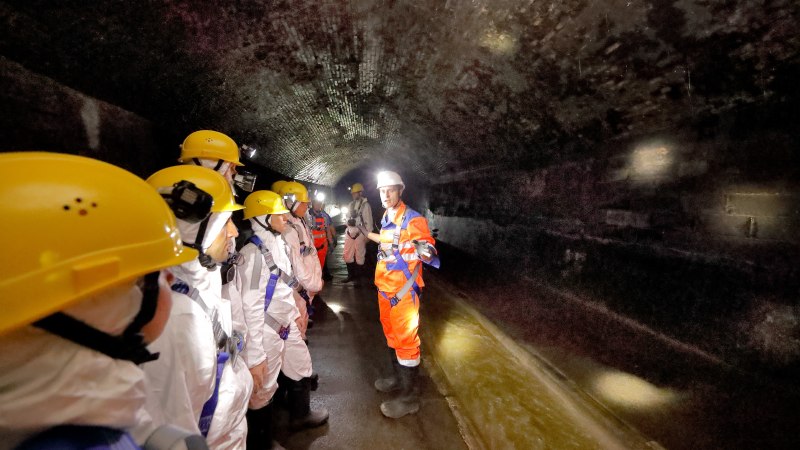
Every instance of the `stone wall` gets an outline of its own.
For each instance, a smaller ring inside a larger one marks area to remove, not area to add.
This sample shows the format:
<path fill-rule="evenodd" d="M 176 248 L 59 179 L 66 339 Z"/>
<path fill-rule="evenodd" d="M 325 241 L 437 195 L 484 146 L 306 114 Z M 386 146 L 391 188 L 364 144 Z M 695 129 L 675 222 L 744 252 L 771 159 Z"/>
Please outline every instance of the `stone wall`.
<path fill-rule="evenodd" d="M 462 173 L 438 180 L 428 192 L 427 214 L 432 226 L 439 229 L 439 240 L 513 277 L 528 277 L 556 285 L 664 333 L 696 345 L 737 364 L 754 364 L 772 369 L 800 368 L 800 163 L 798 138 L 793 134 L 791 124 L 762 111 L 743 109 L 733 115 L 715 117 L 710 131 L 707 124 L 609 144 L 591 151 L 591 158 L 562 161 L 540 169 L 496 168 Z"/>
<path fill-rule="evenodd" d="M 4 87 L 0 92 L 0 127 L 3 131 L 3 140 L 0 146 L 0 151 L 35 150 L 77 154 L 95 158 L 115 164 L 144 177 L 158 169 L 173 163 L 178 155 L 178 142 L 163 136 L 151 122 L 129 111 L 81 93 L 51 79 L 32 72 L 10 60 L 0 57 L 0 84 Z"/>

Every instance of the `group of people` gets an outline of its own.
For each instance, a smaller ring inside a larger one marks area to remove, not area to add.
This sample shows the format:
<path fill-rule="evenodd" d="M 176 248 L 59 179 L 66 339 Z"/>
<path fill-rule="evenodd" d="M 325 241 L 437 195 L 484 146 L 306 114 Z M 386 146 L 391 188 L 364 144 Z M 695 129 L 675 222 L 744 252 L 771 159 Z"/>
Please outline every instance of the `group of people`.
<path fill-rule="evenodd" d="M 311 203 L 306 187 L 295 181 L 278 181 L 268 190 L 251 191 L 241 204 L 234 195 L 240 149 L 230 137 L 216 131 L 202 130 L 190 134 L 181 145 L 180 165 L 162 169 L 144 180 L 116 166 L 81 156 L 35 152 L 0 154 L 0 197 L 8 232 L 2 235 L 3 248 L 14 258 L 4 258 L 0 286 L 4 313 L 0 318 L 0 446 L 11 448 L 219 449 L 282 448 L 273 438 L 274 408 L 286 408 L 292 430 L 316 427 L 328 422 L 328 411 L 310 407 L 310 394 L 318 385 L 307 344 L 309 313 L 322 287 L 326 252 L 336 239 L 330 218 L 323 215 L 321 202 Z M 396 172 L 382 172 L 377 184 L 385 211 L 379 233 L 373 232 L 368 202 L 355 208 L 363 218 L 348 223 L 344 254 L 349 263 L 363 266 L 366 238 L 380 244 L 375 276 L 382 327 L 392 354 L 393 375 L 375 381 L 376 390 L 400 393 L 380 406 L 384 415 L 395 419 L 420 409 L 416 379 L 420 361 L 418 322 L 423 263 L 439 266 L 436 251 L 426 220 L 400 200 L 405 185 Z M 237 251 L 238 230 L 232 215 L 238 210 L 253 232 Z M 352 186 L 354 201 L 363 195 L 363 185 Z"/>

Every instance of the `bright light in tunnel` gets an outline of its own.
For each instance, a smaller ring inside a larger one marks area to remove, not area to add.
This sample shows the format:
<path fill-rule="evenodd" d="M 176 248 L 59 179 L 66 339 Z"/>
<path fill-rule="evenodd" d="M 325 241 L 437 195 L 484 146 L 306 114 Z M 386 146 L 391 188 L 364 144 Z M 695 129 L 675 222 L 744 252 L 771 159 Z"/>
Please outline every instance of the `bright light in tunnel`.
<path fill-rule="evenodd" d="M 326 197 L 324 192 L 318 191 L 315 195 L 315 200 L 319 202 L 324 202 Z"/>
<path fill-rule="evenodd" d="M 242 155 L 246 157 L 247 159 L 251 159 L 256 155 L 257 151 L 258 150 L 254 147 L 246 144 L 242 144 L 241 149 Z"/>
<path fill-rule="evenodd" d="M 673 158 L 671 150 L 667 146 L 661 145 L 650 145 L 640 147 L 635 149 L 631 157 L 631 167 L 633 174 L 639 178 L 653 178 L 666 175 L 673 163 Z"/>
<path fill-rule="evenodd" d="M 622 372 L 608 372 L 600 375 L 594 384 L 595 388 L 604 399 L 621 406 L 637 408 L 654 408 L 663 406 L 678 399 L 678 393 L 671 389 L 658 387 L 645 380 L 630 374 Z"/>
<path fill-rule="evenodd" d="M 499 32 L 493 29 L 489 29 L 481 38 L 480 45 L 488 49 L 495 54 L 509 54 L 513 53 L 516 47 L 516 39 L 512 36 L 506 33 Z"/>
<path fill-rule="evenodd" d="M 342 207 L 341 209 L 341 213 L 344 215 L 348 214 L 349 210 L 348 207 Z"/>
<path fill-rule="evenodd" d="M 331 218 L 338 216 L 341 212 L 340 208 L 336 205 L 326 205 L 325 209 L 327 213 L 331 216 Z"/>

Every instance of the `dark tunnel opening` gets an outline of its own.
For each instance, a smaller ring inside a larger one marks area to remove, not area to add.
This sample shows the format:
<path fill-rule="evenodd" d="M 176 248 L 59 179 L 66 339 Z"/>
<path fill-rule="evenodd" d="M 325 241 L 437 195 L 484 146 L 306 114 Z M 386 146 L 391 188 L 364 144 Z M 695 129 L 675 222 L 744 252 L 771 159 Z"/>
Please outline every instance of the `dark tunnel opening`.
<path fill-rule="evenodd" d="M 142 177 L 175 163 L 181 139 L 196 129 L 219 129 L 254 150 L 244 169 L 258 174 L 256 189 L 268 189 L 273 181 L 295 179 L 328 195 L 326 202 L 340 210 L 350 202 L 349 185 L 363 183 L 377 224 L 383 212 L 374 179 L 380 169 L 401 172 L 407 187 L 403 197 L 437 229 L 444 265 L 436 275 L 472 297 L 477 309 L 517 340 L 543 346 L 544 356 L 559 359 L 557 347 L 664 384 L 688 385 L 694 370 L 705 373 L 707 364 L 796 397 L 800 383 L 800 99 L 800 42 L 796 2 L 650 1 L 489 2 L 377 1 L 191 2 L 170 0 L 141 6 L 119 1 L 99 1 L 92 9 L 80 2 L 7 1 L 0 3 L 0 124 L 3 152 L 39 150 L 80 154 L 116 164 Z M 619 323 L 673 347 L 663 358 L 645 358 L 648 343 L 625 341 Z M 772 447 L 797 444 L 796 438 L 777 441 L 733 435 L 724 444 Z M 780 431 L 797 411 L 780 411 L 770 416 Z M 582 367 L 564 361 L 563 372 L 580 380 Z M 658 430 L 660 420 L 649 417 L 634 426 Z M 714 417 L 711 436 L 730 425 Z M 566 311 L 560 296 L 571 299 L 577 309 Z M 711 449 L 716 441 L 709 437 L 697 446 Z M 674 436 L 668 446 L 690 448 Z"/>

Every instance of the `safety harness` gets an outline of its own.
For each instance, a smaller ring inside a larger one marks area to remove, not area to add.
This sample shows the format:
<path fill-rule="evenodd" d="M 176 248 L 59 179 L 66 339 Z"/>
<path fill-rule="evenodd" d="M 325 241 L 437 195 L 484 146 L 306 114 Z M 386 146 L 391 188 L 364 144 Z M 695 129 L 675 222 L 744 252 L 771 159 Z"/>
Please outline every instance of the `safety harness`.
<path fill-rule="evenodd" d="M 242 351 L 244 344 L 243 336 L 235 331 L 232 336 L 228 336 L 219 320 L 217 308 L 212 309 L 207 306 L 197 289 L 190 286 L 185 282 L 177 278 L 171 287 L 172 291 L 189 296 L 206 314 L 211 320 L 214 337 L 217 348 L 217 360 L 214 393 L 204 404 L 199 422 L 199 428 L 203 436 L 207 437 L 218 401 L 220 382 L 225 364 L 230 359 L 235 365 L 238 353 Z"/>
<path fill-rule="evenodd" d="M 268 314 L 267 311 L 274 295 L 278 280 L 283 282 L 292 289 L 298 292 L 301 297 L 308 301 L 309 297 L 307 292 L 295 277 L 286 273 L 275 264 L 273 256 L 261 239 L 254 234 L 248 241 L 257 246 L 262 255 L 263 262 L 268 268 L 270 274 L 265 293 L 264 309 L 265 315 L 265 323 L 278 333 L 282 340 L 287 340 L 291 325 L 284 326 Z M 251 284 L 251 289 L 258 290 L 261 273 L 261 266 L 262 260 L 256 259 Z"/>
<path fill-rule="evenodd" d="M 355 203 L 360 201 L 360 202 L 357 208 L 351 208 L 349 213 L 350 219 L 357 219 L 356 226 L 359 230 L 355 236 L 350 235 L 349 231 L 346 230 L 345 233 L 352 239 L 356 239 L 361 233 L 362 235 L 361 228 L 363 226 L 363 222 L 362 211 L 364 206 L 367 201 L 365 198 L 361 197 L 350 204 L 354 206 Z"/>
<path fill-rule="evenodd" d="M 305 227 L 290 221 L 288 223 L 297 233 L 300 244 L 300 249 L 299 247 L 300 255 L 303 257 L 313 254 L 315 251 L 315 247 L 312 245 L 307 245 L 305 239 L 308 235 Z M 303 221 L 302 217 L 300 220 Z"/>
<path fill-rule="evenodd" d="M 416 280 L 422 268 L 422 264 L 417 264 L 413 271 L 410 271 L 409 265 L 405 260 L 400 253 L 400 242 L 401 232 L 407 229 L 409 222 L 414 218 L 421 217 L 417 212 L 407 208 L 405 213 L 401 219 L 399 226 L 390 221 L 386 213 L 382 219 L 381 226 L 383 230 L 394 228 L 391 247 L 391 251 L 379 249 L 378 256 L 378 261 L 385 261 L 387 270 L 394 271 L 402 271 L 407 280 L 397 293 L 390 298 L 386 292 L 379 291 L 380 295 L 389 301 L 393 308 L 409 291 L 413 289 L 412 296 L 412 301 L 416 301 L 421 292 L 421 289 L 416 282 Z M 437 268 L 441 265 L 437 255 L 433 255 L 432 259 L 428 263 L 420 258 L 420 262 L 431 265 L 431 266 Z M 393 256 L 395 260 L 393 263 L 387 260 Z"/>

